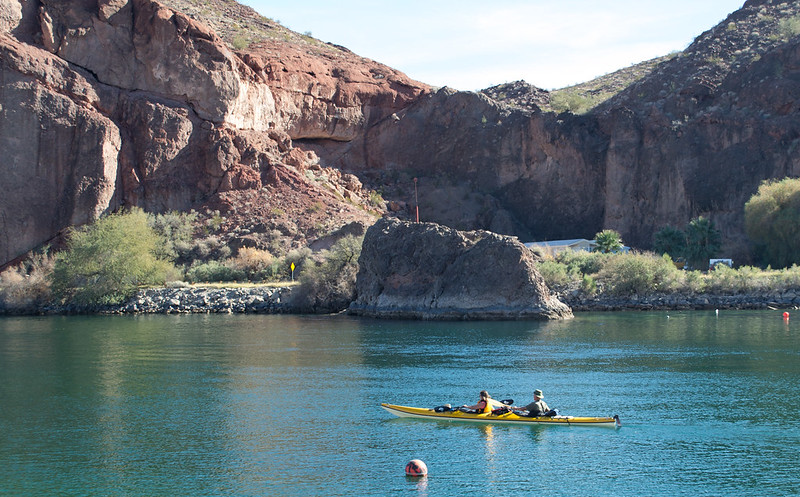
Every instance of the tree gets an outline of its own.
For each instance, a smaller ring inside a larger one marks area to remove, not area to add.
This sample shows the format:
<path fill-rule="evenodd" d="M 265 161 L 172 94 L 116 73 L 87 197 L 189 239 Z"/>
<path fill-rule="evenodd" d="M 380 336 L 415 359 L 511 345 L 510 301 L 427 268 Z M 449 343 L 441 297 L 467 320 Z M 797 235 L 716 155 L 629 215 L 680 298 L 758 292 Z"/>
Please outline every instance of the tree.
<path fill-rule="evenodd" d="M 595 251 L 603 253 L 611 253 L 619 251 L 623 247 L 621 236 L 617 231 L 608 229 L 600 232 L 595 235 L 595 241 L 597 244 Z"/>
<path fill-rule="evenodd" d="M 683 257 L 686 249 L 686 237 L 685 232 L 671 226 L 666 226 L 654 234 L 654 251 L 659 254 L 668 254 L 674 258 Z"/>
<path fill-rule="evenodd" d="M 700 216 L 691 220 L 686 230 L 686 250 L 684 255 L 691 266 L 695 268 L 706 268 L 709 259 L 715 256 L 720 249 L 721 245 L 721 236 L 719 231 L 715 227 L 713 221 Z"/>
<path fill-rule="evenodd" d="M 173 267 L 170 262 L 157 256 L 163 249 L 163 243 L 148 224 L 148 217 L 141 209 L 135 208 L 127 212 L 111 214 L 86 227 L 72 230 L 69 235 L 67 250 L 57 255 L 53 275 L 53 290 L 56 295 L 71 302 L 87 305 L 118 304 L 123 302 L 134 294 L 140 285 L 163 284 Z"/>
<path fill-rule="evenodd" d="M 756 192 L 745 205 L 745 231 L 756 246 L 757 254 L 762 261 L 775 267 L 788 267 L 800 261 L 800 179 L 788 178 L 779 181 L 764 181 Z"/>

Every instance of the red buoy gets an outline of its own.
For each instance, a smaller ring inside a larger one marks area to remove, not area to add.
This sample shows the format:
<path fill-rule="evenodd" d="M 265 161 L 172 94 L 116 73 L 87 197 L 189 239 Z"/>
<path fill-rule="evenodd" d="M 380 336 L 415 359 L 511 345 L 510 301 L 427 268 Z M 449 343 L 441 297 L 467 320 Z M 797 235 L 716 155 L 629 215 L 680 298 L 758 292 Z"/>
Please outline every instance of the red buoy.
<path fill-rule="evenodd" d="M 426 464 L 422 461 L 418 459 L 415 459 L 408 462 L 405 468 L 405 472 L 407 476 L 423 476 L 427 475 L 427 468 Z"/>
<path fill-rule="evenodd" d="M 783 318 L 786 320 L 790 319 L 789 318 L 789 313 L 790 312 L 787 311 L 783 312 Z"/>

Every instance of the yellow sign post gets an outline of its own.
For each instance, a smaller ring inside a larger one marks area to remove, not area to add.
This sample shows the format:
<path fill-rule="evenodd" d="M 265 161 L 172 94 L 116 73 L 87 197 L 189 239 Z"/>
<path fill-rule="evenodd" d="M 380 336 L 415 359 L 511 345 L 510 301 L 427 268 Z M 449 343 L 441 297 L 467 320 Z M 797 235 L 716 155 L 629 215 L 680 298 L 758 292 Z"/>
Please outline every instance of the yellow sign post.
<path fill-rule="evenodd" d="M 295 264 L 293 261 L 290 266 L 291 270 L 291 280 L 293 283 L 294 279 L 294 276 L 293 276 L 295 268 Z"/>

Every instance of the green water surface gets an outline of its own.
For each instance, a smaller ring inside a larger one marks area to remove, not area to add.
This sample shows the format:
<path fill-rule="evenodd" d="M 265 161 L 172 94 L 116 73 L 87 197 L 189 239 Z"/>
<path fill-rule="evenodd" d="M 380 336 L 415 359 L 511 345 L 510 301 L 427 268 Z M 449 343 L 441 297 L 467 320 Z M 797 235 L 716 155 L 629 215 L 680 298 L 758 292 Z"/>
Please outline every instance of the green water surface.
<path fill-rule="evenodd" d="M 800 322 L 784 321 L 777 311 L 583 314 L 564 322 L 440 323 L 329 317 L 235 315 L 0 318 L 0 495 L 388 495 L 451 495 L 466 491 L 569 495 L 798 495 L 800 488 Z M 544 390 L 547 403 L 568 415 L 621 415 L 623 428 L 488 426 L 395 418 L 378 407 L 381 402 L 420 406 L 475 403 L 479 389 L 527 404 L 535 387 Z M 405 478 L 404 464 L 415 457 L 427 462 L 428 478 Z"/>

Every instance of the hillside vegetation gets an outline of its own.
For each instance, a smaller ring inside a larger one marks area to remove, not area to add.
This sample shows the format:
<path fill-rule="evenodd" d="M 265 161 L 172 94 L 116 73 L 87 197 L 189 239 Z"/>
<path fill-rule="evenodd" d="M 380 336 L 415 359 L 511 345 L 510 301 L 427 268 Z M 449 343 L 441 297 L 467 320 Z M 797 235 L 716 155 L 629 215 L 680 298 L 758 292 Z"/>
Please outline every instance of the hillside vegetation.
<path fill-rule="evenodd" d="M 164 4 L 191 17 L 196 20 L 208 25 L 232 48 L 236 50 L 243 50 L 252 44 L 266 40 L 273 39 L 319 47 L 326 46 L 336 48 L 313 38 L 310 33 L 299 34 L 281 25 L 279 21 L 263 16 L 253 9 L 239 3 L 234 0 L 159 0 Z"/>

